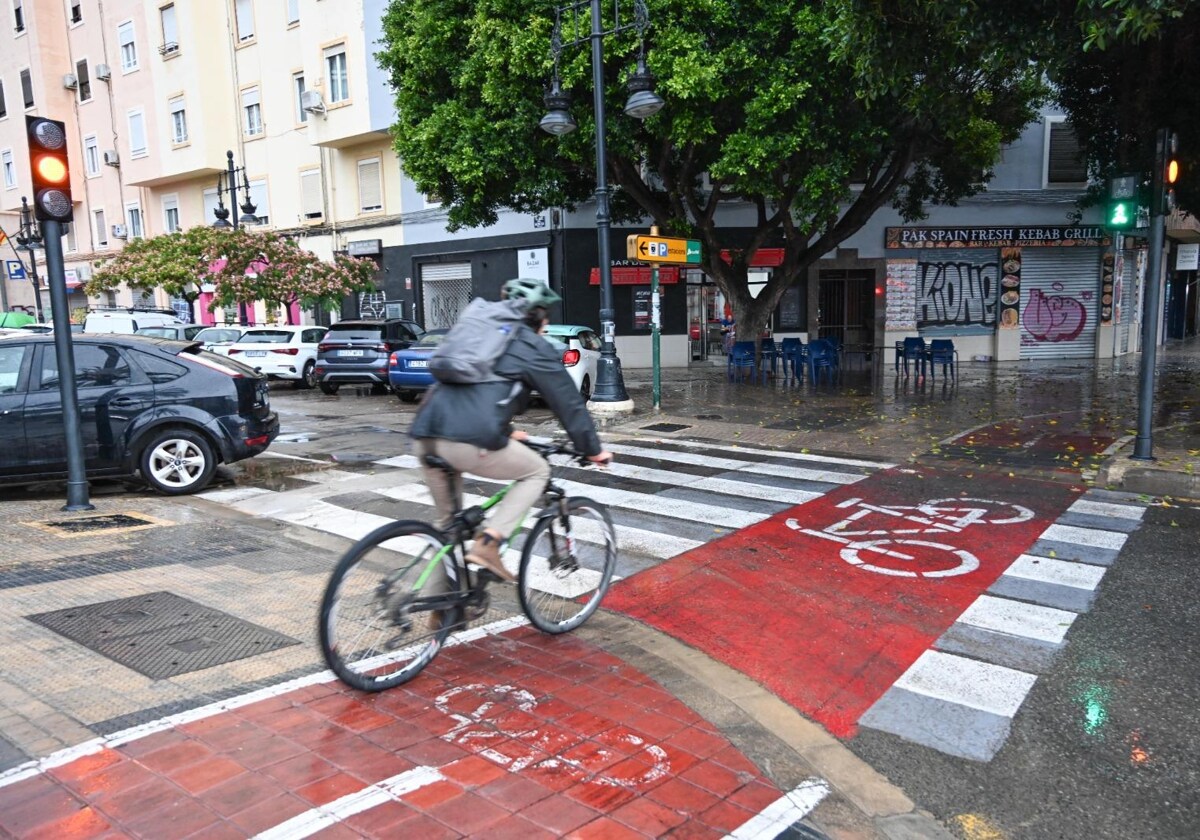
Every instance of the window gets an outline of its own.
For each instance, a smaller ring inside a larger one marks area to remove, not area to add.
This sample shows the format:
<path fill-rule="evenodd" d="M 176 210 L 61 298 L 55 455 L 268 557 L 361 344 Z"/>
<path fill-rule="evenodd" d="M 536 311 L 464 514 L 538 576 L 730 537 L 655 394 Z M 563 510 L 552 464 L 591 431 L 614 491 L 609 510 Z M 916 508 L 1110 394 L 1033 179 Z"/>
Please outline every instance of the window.
<path fill-rule="evenodd" d="M 0 119 L 7 117 L 7 111 L 4 87 L 2 79 L 0 82 Z"/>
<path fill-rule="evenodd" d="M 15 344 L 0 346 L 0 394 L 11 394 L 17 392 L 20 381 L 20 376 L 27 348 L 25 345 Z"/>
<path fill-rule="evenodd" d="M 310 170 L 300 173 L 301 189 L 301 197 L 302 219 L 307 220 L 319 219 L 323 217 L 323 195 L 320 170 Z"/>
<path fill-rule="evenodd" d="M 247 136 L 257 136 L 263 133 L 263 125 L 259 90 L 256 86 L 242 91 L 242 102 L 244 113 L 244 131 Z"/>
<path fill-rule="evenodd" d="M 75 344 L 73 351 L 76 386 L 80 388 L 125 386 L 132 383 L 130 366 L 117 347 L 109 345 Z M 57 354 L 43 348 L 39 387 L 44 390 L 58 387 L 58 371 Z"/>
<path fill-rule="evenodd" d="M 286 18 L 289 26 L 299 23 L 300 18 L 299 5 L 299 0 L 286 0 Z"/>
<path fill-rule="evenodd" d="M 142 109 L 128 111 L 130 157 L 136 158 L 147 154 L 147 143 L 144 116 Z"/>
<path fill-rule="evenodd" d="M 181 144 L 187 142 L 188 136 L 185 106 L 183 97 L 177 97 L 169 101 L 169 106 L 172 134 L 172 143 Z"/>
<path fill-rule="evenodd" d="M 126 216 L 128 232 L 128 238 L 133 239 L 143 238 L 144 234 L 142 212 L 140 206 L 136 204 L 128 204 L 126 207 Z"/>
<path fill-rule="evenodd" d="M 252 0 L 235 0 L 235 6 L 237 30 L 238 38 L 239 42 L 245 42 L 251 40 L 255 37 Z"/>
<path fill-rule="evenodd" d="M 69 0 L 69 19 L 72 24 L 76 24 L 81 23 L 83 19 L 82 10 L 82 5 L 81 0 Z"/>
<path fill-rule="evenodd" d="M 100 172 L 100 158 L 98 146 L 98 138 L 94 135 L 88 135 L 83 138 L 85 171 L 88 176 L 98 176 Z"/>
<path fill-rule="evenodd" d="M 75 223 L 63 224 L 64 234 L 64 249 L 68 252 L 75 252 L 77 248 L 75 229 Z"/>
<path fill-rule="evenodd" d="M 7 189 L 16 188 L 17 182 L 13 153 L 11 149 L 6 149 L 0 155 L 0 166 L 3 170 L 4 187 Z"/>
<path fill-rule="evenodd" d="M 349 99 L 347 68 L 345 45 L 343 44 L 325 50 L 326 67 L 328 82 L 329 99 L 331 103 L 343 102 Z"/>
<path fill-rule="evenodd" d="M 108 233 L 105 214 L 104 210 L 94 210 L 93 217 L 97 248 L 107 247 L 108 243 Z"/>
<path fill-rule="evenodd" d="M 77 62 L 76 67 L 77 89 L 79 101 L 82 103 L 91 100 L 92 96 L 90 88 L 90 79 L 88 61 L 85 59 Z"/>
<path fill-rule="evenodd" d="M 1083 158 L 1079 144 L 1072 126 L 1061 119 L 1050 118 L 1047 124 L 1046 177 L 1046 184 L 1080 184 L 1086 182 L 1087 178 L 1086 164 Z"/>
<path fill-rule="evenodd" d="M 293 82 L 295 95 L 296 113 L 296 123 L 306 123 L 308 120 L 308 113 L 303 106 L 303 95 L 306 89 L 305 82 L 305 78 L 303 73 L 298 73 L 293 75 Z"/>
<path fill-rule="evenodd" d="M 265 225 L 269 224 L 270 211 L 267 184 L 265 180 L 249 181 L 250 193 L 250 198 L 256 209 L 255 213 L 260 225 Z"/>
<path fill-rule="evenodd" d="M 178 50 L 178 34 L 175 4 L 171 4 L 160 8 L 160 19 L 163 43 L 160 52 L 165 56 Z"/>
<path fill-rule="evenodd" d="M 34 98 L 31 77 L 29 69 L 24 69 L 20 71 L 20 79 L 22 90 L 24 106 L 27 109 L 34 107 Z"/>
<path fill-rule="evenodd" d="M 168 383 L 186 374 L 189 370 L 183 366 L 144 351 L 134 350 L 132 354 L 139 365 L 153 383 L 158 384 Z M 183 299 L 183 307 L 177 308 L 177 314 L 182 314 L 181 320 L 191 320 L 190 305 Z M 176 301 L 172 300 L 172 305 L 174 309 Z"/>
<path fill-rule="evenodd" d="M 22 0 L 13 0 L 14 29 L 17 34 L 24 32 L 25 28 Z"/>
<path fill-rule="evenodd" d="M 132 21 L 127 21 L 118 25 L 118 40 L 123 72 L 129 72 L 138 69 L 138 59 L 134 33 L 134 26 Z"/>
<path fill-rule="evenodd" d="M 378 211 L 383 209 L 380 163 L 380 157 L 358 161 L 358 180 L 360 204 L 360 213 L 365 213 Z"/>
<path fill-rule="evenodd" d="M 181 229 L 177 195 L 171 194 L 162 197 L 161 201 L 162 205 L 164 229 L 167 233 L 174 232 Z"/>

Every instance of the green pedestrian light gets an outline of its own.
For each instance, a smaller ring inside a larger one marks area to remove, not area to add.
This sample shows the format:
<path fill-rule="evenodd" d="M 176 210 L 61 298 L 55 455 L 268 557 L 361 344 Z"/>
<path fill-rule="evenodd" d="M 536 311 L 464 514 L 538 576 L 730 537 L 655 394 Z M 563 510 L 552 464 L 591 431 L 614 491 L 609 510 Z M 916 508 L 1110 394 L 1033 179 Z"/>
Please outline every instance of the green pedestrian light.
<path fill-rule="evenodd" d="M 1121 231 L 1131 229 L 1135 226 L 1136 216 L 1135 206 L 1133 201 L 1118 200 L 1109 202 L 1106 220 L 1106 225 L 1109 229 Z"/>

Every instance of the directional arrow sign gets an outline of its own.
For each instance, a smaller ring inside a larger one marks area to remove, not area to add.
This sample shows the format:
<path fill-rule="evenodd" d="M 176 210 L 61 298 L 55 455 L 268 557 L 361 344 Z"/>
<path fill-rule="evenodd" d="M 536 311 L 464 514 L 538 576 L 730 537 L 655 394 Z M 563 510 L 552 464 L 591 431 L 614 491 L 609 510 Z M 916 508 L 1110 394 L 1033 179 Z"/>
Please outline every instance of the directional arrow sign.
<path fill-rule="evenodd" d="M 627 239 L 627 259 L 650 263 L 697 264 L 701 263 L 701 243 L 697 240 L 644 235 L 629 235 Z"/>

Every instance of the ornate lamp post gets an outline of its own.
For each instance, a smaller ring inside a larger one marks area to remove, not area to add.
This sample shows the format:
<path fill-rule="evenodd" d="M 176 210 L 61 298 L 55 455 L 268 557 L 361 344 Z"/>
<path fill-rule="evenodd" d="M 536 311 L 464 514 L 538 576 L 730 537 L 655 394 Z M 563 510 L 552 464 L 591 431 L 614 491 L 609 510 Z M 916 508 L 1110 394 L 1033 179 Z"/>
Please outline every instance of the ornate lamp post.
<path fill-rule="evenodd" d="M 218 206 L 214 209 L 215 221 L 211 227 L 236 229 L 243 225 L 258 225 L 258 220 L 255 215 L 256 207 L 251 200 L 248 179 L 245 166 L 235 167 L 233 150 L 227 150 L 227 171 L 218 177 Z M 244 201 L 241 206 L 242 214 L 240 219 L 234 211 L 232 225 L 229 220 L 231 213 L 225 206 L 223 198 L 224 190 L 228 190 L 230 198 L 230 205 L 236 212 L 238 208 L 237 199 L 237 175 L 241 173 Z M 242 326 L 249 325 L 246 302 L 239 302 L 239 319 Z"/>
<path fill-rule="evenodd" d="M 600 316 L 603 344 L 591 401 L 610 411 L 632 411 L 632 403 L 625 388 L 615 345 L 615 317 L 612 286 L 610 250 L 610 216 L 605 127 L 603 36 L 634 28 L 639 36 L 639 53 L 637 69 L 627 80 L 630 95 L 624 110 L 627 115 L 644 119 L 658 112 L 665 103 L 653 90 L 654 77 L 645 66 L 644 34 L 648 24 L 648 15 L 644 0 L 634 0 L 634 21 L 622 24 L 619 15 L 619 3 L 614 0 L 613 26 L 606 30 L 602 21 L 600 0 L 578 0 L 556 7 L 556 18 L 551 46 L 554 68 L 552 82 L 544 98 L 548 111 L 538 125 L 550 134 L 563 135 L 578 127 L 569 112 L 570 96 L 562 90 L 559 75 L 559 59 L 564 46 L 574 47 L 590 40 L 595 118 L 596 176 L 596 218 L 601 301 Z M 561 21 L 564 13 L 571 13 L 576 24 L 574 40 L 563 43 Z M 590 9 L 590 34 L 579 35 L 578 18 L 585 9 Z"/>

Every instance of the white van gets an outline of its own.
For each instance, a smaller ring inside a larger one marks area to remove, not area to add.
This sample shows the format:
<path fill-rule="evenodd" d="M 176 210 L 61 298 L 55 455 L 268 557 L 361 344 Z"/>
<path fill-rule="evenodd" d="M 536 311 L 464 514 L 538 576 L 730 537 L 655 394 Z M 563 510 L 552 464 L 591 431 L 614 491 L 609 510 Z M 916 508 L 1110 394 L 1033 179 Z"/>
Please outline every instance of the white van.
<path fill-rule="evenodd" d="M 186 324 L 174 314 L 160 310 L 115 309 L 91 311 L 87 314 L 84 324 L 84 333 L 113 334 L 133 334 L 139 329 L 147 327 L 176 326 Z"/>

